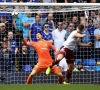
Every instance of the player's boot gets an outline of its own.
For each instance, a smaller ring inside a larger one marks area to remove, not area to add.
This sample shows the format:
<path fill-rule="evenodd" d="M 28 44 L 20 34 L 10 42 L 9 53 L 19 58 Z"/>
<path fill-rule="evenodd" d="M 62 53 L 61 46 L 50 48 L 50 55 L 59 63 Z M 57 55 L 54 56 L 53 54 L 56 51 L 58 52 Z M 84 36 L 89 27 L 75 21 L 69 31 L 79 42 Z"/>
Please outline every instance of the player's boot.
<path fill-rule="evenodd" d="M 64 80 L 63 84 L 71 84 L 69 83 L 68 83 L 65 81 Z"/>
<path fill-rule="evenodd" d="M 51 68 L 49 66 L 46 71 L 46 75 L 49 75 L 51 70 Z"/>

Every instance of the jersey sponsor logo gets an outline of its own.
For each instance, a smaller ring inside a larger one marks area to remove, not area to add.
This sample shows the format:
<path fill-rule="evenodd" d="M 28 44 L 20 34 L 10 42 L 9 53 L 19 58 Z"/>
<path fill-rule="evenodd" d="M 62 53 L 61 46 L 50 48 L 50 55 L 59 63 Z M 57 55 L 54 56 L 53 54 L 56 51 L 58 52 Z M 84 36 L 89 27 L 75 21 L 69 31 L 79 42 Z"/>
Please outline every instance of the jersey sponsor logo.
<path fill-rule="evenodd" d="M 40 48 L 46 50 L 48 49 L 46 48 Z"/>

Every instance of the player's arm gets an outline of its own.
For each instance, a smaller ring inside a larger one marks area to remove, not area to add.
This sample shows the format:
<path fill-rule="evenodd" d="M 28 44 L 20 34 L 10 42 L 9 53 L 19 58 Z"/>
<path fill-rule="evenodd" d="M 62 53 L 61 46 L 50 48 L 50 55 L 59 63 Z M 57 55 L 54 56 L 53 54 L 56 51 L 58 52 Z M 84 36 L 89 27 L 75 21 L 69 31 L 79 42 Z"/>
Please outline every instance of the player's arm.
<path fill-rule="evenodd" d="M 86 34 L 84 34 L 76 33 L 74 36 L 74 37 L 81 38 L 86 36 Z"/>
<path fill-rule="evenodd" d="M 34 44 L 34 42 L 27 42 L 27 41 L 23 36 L 23 32 L 20 32 L 19 35 L 22 40 L 24 44 L 24 45 L 29 46 L 31 46 L 31 48 Z"/>
<path fill-rule="evenodd" d="M 78 40 L 77 45 L 80 46 L 86 47 L 87 45 L 87 47 L 92 45 L 92 43 L 90 42 L 86 44 L 83 43 L 79 41 Z"/>

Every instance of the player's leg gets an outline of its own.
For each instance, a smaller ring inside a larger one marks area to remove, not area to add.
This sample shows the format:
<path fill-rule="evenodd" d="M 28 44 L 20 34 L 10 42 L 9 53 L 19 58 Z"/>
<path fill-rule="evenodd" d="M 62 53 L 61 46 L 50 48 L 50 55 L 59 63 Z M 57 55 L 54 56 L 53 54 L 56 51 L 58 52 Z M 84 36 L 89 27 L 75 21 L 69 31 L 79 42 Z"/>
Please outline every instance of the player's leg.
<path fill-rule="evenodd" d="M 32 80 L 32 79 L 37 72 L 34 68 L 30 74 L 27 79 L 26 84 L 29 84 Z"/>
<path fill-rule="evenodd" d="M 66 82 L 64 82 L 64 84 L 68 84 L 70 81 L 70 77 L 71 79 L 72 72 L 74 68 L 74 61 L 71 61 L 71 60 L 67 62 L 68 64 L 68 70 L 66 72 Z"/>
<path fill-rule="evenodd" d="M 52 65 L 47 68 L 46 73 L 47 75 L 50 74 L 51 69 L 54 65 L 60 63 L 58 62 L 64 58 L 64 55 L 61 53 L 60 55 L 59 53 L 55 61 L 53 61 Z"/>
<path fill-rule="evenodd" d="M 35 74 L 44 72 L 46 69 L 45 67 L 40 67 L 42 66 L 37 63 L 37 65 L 35 65 L 35 66 L 30 74 L 27 79 L 26 84 L 28 84 L 32 81 L 32 77 L 33 78 Z"/>
<path fill-rule="evenodd" d="M 63 84 L 63 76 L 61 71 L 56 65 L 52 67 L 54 68 L 51 69 L 51 73 L 52 72 L 58 76 L 58 82 L 59 84 Z"/>
<path fill-rule="evenodd" d="M 74 68 L 74 55 L 73 51 L 68 49 L 67 47 L 66 49 L 66 53 L 67 53 L 65 57 L 66 59 L 66 63 L 68 64 L 68 68 L 66 72 L 66 83 L 63 84 L 68 84 L 70 81 L 70 77 L 71 79 L 72 72 Z"/>

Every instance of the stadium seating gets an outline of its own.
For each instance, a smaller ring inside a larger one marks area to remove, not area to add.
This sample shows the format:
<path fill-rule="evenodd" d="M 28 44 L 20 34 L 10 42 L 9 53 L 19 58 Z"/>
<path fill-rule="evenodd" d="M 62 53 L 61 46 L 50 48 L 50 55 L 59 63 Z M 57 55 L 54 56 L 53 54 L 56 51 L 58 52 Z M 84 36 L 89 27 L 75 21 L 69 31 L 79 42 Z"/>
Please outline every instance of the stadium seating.
<path fill-rule="evenodd" d="M 93 59 L 86 59 L 83 61 L 83 65 L 86 66 L 95 66 L 96 65 L 96 61 Z"/>
<path fill-rule="evenodd" d="M 93 69 L 95 71 L 100 71 L 100 66 L 94 66 Z"/>
<path fill-rule="evenodd" d="M 30 65 L 23 65 L 22 67 L 22 71 L 31 71 L 32 70 L 32 66 Z"/>
<path fill-rule="evenodd" d="M 80 59 L 75 59 L 75 64 L 77 65 L 78 62 L 82 62 L 82 60 Z"/>

